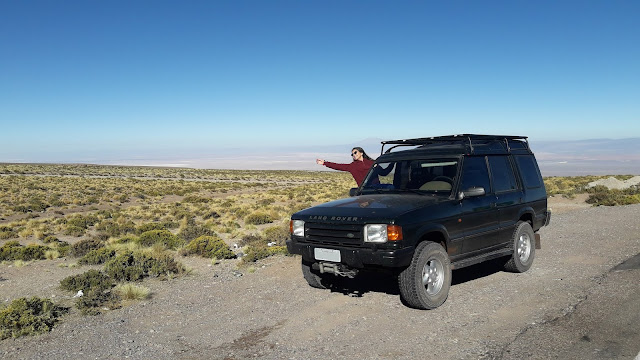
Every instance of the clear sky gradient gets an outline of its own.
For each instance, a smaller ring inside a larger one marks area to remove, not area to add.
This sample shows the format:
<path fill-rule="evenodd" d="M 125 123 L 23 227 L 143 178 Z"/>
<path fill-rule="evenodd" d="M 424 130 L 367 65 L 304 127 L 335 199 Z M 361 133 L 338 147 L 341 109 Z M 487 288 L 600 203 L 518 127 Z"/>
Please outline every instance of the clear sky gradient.
<path fill-rule="evenodd" d="M 67 162 L 116 162 L 123 159 L 180 155 L 184 158 L 238 151 L 260 154 L 286 146 L 312 151 L 315 146 L 351 144 L 367 138 L 393 139 L 464 133 L 487 133 L 527 135 L 531 141 L 542 140 L 640 137 L 640 1 L 304 1 L 157 1 L 0 1 L 0 162 L 26 161 Z"/>

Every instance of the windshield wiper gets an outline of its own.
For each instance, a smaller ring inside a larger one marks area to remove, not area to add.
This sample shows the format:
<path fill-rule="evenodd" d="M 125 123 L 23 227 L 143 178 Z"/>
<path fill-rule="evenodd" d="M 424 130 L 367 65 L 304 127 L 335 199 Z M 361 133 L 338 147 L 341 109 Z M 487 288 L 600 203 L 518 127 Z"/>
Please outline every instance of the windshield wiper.
<path fill-rule="evenodd" d="M 397 189 L 398 191 L 405 192 L 410 192 L 422 195 L 426 195 L 427 193 L 425 191 L 417 189 Z"/>
<path fill-rule="evenodd" d="M 361 194 L 365 192 L 375 192 L 379 194 L 385 192 L 387 192 L 392 190 L 394 189 L 384 188 L 363 188 L 359 193 Z"/>

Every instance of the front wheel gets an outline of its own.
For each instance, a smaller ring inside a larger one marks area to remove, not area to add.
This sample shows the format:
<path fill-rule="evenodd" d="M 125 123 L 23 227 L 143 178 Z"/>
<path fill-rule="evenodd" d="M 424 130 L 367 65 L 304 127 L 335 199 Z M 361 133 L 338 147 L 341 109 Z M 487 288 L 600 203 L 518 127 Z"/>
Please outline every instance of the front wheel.
<path fill-rule="evenodd" d="M 513 252 L 511 257 L 504 266 L 506 271 L 521 273 L 527 271 L 532 265 L 535 255 L 535 236 L 533 230 L 528 222 L 521 221 L 517 223 L 512 239 Z"/>
<path fill-rule="evenodd" d="M 301 264 L 303 276 L 307 283 L 312 287 L 320 289 L 325 289 L 329 288 L 330 282 L 327 278 L 326 273 L 324 276 L 312 268 L 313 263 L 302 260 Z"/>
<path fill-rule="evenodd" d="M 450 261 L 446 250 L 439 244 L 432 242 L 422 242 L 417 247 L 410 266 L 401 272 L 398 277 L 400 292 L 402 298 L 407 305 L 419 309 L 434 309 L 441 305 L 446 301 L 451 283 L 452 275 Z"/>

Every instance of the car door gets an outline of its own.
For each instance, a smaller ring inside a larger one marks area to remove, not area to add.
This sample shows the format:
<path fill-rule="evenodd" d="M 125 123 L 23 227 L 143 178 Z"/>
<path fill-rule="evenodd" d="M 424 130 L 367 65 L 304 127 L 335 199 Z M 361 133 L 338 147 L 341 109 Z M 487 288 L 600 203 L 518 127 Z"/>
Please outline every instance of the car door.
<path fill-rule="evenodd" d="M 497 241 L 497 234 L 499 227 L 499 220 L 498 213 L 496 209 L 496 198 L 492 191 L 487 164 L 485 156 L 469 156 L 464 158 L 461 182 L 459 190 L 466 191 L 472 188 L 482 187 L 485 191 L 485 195 L 469 197 L 463 198 L 461 203 L 462 213 L 460 219 L 460 223 L 464 230 L 463 252 L 468 253 L 486 248 L 494 245 Z"/>
<path fill-rule="evenodd" d="M 508 156 L 504 155 L 496 155 L 494 156 L 488 156 L 488 161 L 493 188 L 496 200 L 496 207 L 498 211 L 499 223 L 499 228 L 496 240 L 496 244 L 502 244 L 510 241 L 517 222 L 519 218 L 519 213 L 523 199 L 523 192 L 517 181 L 514 173 L 512 164 Z"/>

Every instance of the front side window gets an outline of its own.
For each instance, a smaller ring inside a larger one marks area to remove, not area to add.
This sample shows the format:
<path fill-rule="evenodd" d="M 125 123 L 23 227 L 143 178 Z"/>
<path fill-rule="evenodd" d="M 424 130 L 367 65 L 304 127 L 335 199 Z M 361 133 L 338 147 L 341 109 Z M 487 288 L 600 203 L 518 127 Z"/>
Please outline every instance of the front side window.
<path fill-rule="evenodd" d="M 373 190 L 426 192 L 450 195 L 456 176 L 458 161 L 455 159 L 424 159 L 422 160 L 406 160 L 376 163 L 368 175 L 362 189 L 364 193 Z"/>

